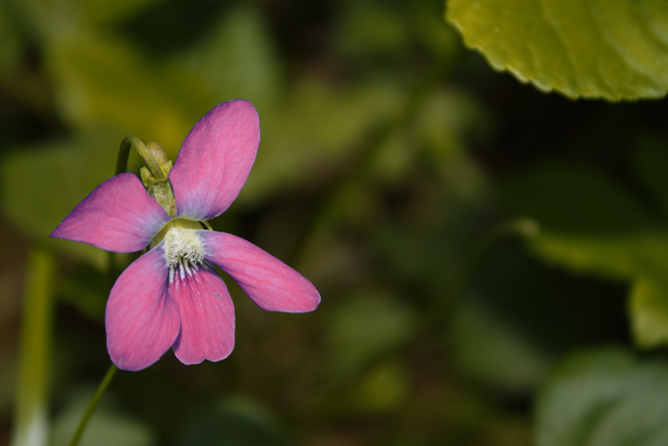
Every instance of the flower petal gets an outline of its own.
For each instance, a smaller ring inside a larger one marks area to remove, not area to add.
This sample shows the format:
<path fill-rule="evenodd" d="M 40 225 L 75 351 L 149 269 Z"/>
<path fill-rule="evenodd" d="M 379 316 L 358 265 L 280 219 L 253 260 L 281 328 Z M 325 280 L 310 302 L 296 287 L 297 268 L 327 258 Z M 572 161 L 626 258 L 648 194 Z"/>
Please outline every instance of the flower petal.
<path fill-rule="evenodd" d="M 146 247 L 151 239 L 170 218 L 164 210 L 146 191 L 138 178 L 132 173 L 122 173 L 105 181 L 95 189 L 72 210 L 49 236 L 87 243 L 105 250 L 119 252 L 136 252 Z"/>
<path fill-rule="evenodd" d="M 205 258 L 214 263 L 233 278 L 250 298 L 259 306 L 267 311 L 302 312 L 313 311 L 320 302 L 320 296 L 317 290 L 307 279 L 281 261 L 247 241 L 230 234 L 208 231 L 197 231 L 203 244 Z"/>
<path fill-rule="evenodd" d="M 233 100 L 218 105 L 197 122 L 186 138 L 181 148 L 174 166 L 171 170 L 169 176 L 176 198 L 178 216 L 190 218 L 194 220 L 208 220 L 223 213 L 236 198 L 245 183 L 255 159 L 260 139 L 259 117 L 252 104 L 244 100 Z"/>
<path fill-rule="evenodd" d="M 169 291 L 179 305 L 181 320 L 181 331 L 173 346 L 176 357 L 184 364 L 198 364 L 204 360 L 217 361 L 224 359 L 232 352 L 234 345 L 235 318 L 233 304 L 228 291 L 222 279 L 213 271 L 213 267 L 210 265 L 182 278 L 178 277 L 169 286 Z"/>
<path fill-rule="evenodd" d="M 121 369 L 134 371 L 143 369 L 155 363 L 173 344 L 179 333 L 180 321 L 178 305 L 168 293 L 167 280 L 168 270 L 162 245 L 158 245 L 131 264 L 120 276 L 112 289 L 107 303 L 105 319 L 107 338 L 107 347 L 112 361 Z"/>

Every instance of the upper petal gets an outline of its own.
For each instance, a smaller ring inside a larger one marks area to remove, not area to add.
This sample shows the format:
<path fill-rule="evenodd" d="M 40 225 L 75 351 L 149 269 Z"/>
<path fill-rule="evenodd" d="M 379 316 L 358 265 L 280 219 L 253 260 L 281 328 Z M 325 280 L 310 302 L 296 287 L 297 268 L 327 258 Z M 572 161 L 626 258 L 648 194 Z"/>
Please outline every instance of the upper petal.
<path fill-rule="evenodd" d="M 87 243 L 105 250 L 119 252 L 136 252 L 147 246 L 151 239 L 170 218 L 164 210 L 146 191 L 138 178 L 132 173 L 122 173 L 105 181 L 95 189 L 72 210 L 49 236 Z"/>
<path fill-rule="evenodd" d="M 179 333 L 180 319 L 178 306 L 168 292 L 167 282 L 168 270 L 162 244 L 143 255 L 129 266 L 119 277 L 112 289 L 106 307 L 105 322 L 107 338 L 107 347 L 112 361 L 120 369 L 135 371 L 143 369 L 155 363 L 173 344 Z"/>
<path fill-rule="evenodd" d="M 281 261 L 256 246 L 245 240 L 230 234 L 208 231 L 198 231 L 203 246 L 205 258 L 214 263 L 233 278 L 250 298 L 260 307 L 269 311 L 298 312 L 306 312 L 314 310 L 320 302 L 320 296 L 316 288 L 304 277 Z"/>
<path fill-rule="evenodd" d="M 252 104 L 244 100 L 233 100 L 218 105 L 197 122 L 183 143 L 174 166 L 171 170 L 169 176 L 175 195 L 178 215 L 196 220 L 208 220 L 224 212 L 236 198 L 245 183 L 255 159 L 260 139 L 259 117 Z"/>
<path fill-rule="evenodd" d="M 204 360 L 217 361 L 224 359 L 230 354 L 234 346 L 235 317 L 233 304 L 226 286 L 218 274 L 211 270 L 214 268 L 210 265 L 182 278 L 177 275 L 173 283 L 169 284 L 169 291 L 178 304 L 181 317 L 181 328 L 180 333 L 174 344 L 173 349 L 177 358 L 184 364 L 198 364 Z"/>

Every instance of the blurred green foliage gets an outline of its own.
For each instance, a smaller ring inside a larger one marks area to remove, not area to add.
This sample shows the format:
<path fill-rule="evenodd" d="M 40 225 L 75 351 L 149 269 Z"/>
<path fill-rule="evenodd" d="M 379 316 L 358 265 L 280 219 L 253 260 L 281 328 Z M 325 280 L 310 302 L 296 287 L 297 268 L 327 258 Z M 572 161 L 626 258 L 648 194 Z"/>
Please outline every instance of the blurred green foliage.
<path fill-rule="evenodd" d="M 619 349 L 602 349 L 577 354 L 565 360 L 549 378 L 538 399 L 536 441 L 537 446 L 576 444 L 585 446 L 634 444 L 639 446 L 664 444 L 668 439 L 666 420 L 668 416 L 668 366 L 664 360 L 638 361 L 626 352 Z"/>
<path fill-rule="evenodd" d="M 619 104 L 572 101 L 537 91 L 491 70 L 483 58 L 465 49 L 455 30 L 444 21 L 441 0 L 363 0 L 218 2 L 211 0 L 4 0 L 0 5 L 0 222 L 6 254 L 0 261 L 0 445 L 9 440 L 19 339 L 19 311 L 26 252 L 36 245 L 58 258 L 49 405 L 52 444 L 67 443 L 90 392 L 109 365 L 104 336 L 104 307 L 111 284 L 109 264 L 126 267 L 136 256 L 107 254 L 90 246 L 48 238 L 48 234 L 81 199 L 113 173 L 118 147 L 128 133 L 161 144 L 173 159 L 190 127 L 215 104 L 238 97 L 252 101 L 260 114 L 262 138 L 256 163 L 238 199 L 226 213 L 211 222 L 214 229 L 240 235 L 295 267 L 318 287 L 324 300 L 315 313 L 291 315 L 262 312 L 228 279 L 237 312 L 236 351 L 225 361 L 185 367 L 169 353 L 147 371 L 118 374 L 93 417 L 82 444 L 186 445 L 399 444 L 512 446 L 567 444 L 586 437 L 586 445 L 612 438 L 663 440 L 665 411 L 660 400 L 668 373 L 663 363 L 668 336 L 668 139 L 665 101 Z M 619 47 L 632 52 L 644 40 L 623 32 L 625 0 L 604 7 L 601 2 L 579 2 L 613 16 L 606 27 L 578 30 L 598 36 L 553 53 L 540 52 L 551 30 L 527 8 L 523 17 L 533 25 L 520 28 L 507 21 L 510 59 L 553 75 L 570 47 L 578 75 L 563 85 L 522 70 L 482 49 L 493 65 L 511 68 L 518 76 L 569 95 L 620 97 L 656 96 L 666 89 L 661 78 L 652 90 L 626 71 L 650 58 L 658 68 L 667 56 L 656 41 L 638 63 L 613 68 L 599 61 L 600 34 L 611 29 L 620 33 Z M 450 21 L 477 5 L 509 9 L 510 2 L 450 0 Z M 480 40 L 495 35 L 486 15 L 475 15 Z M 535 45 L 533 65 L 515 53 L 518 42 Z M 636 24 L 661 31 L 662 9 Z M 593 66 L 602 70 L 589 91 L 581 86 Z M 614 350 L 585 350 L 561 364 L 562 358 L 586 347 L 612 344 Z M 633 358 L 635 347 L 651 347 L 646 359 Z M 139 157 L 130 155 L 131 170 L 138 172 Z M 562 10 L 553 19 L 562 24 L 570 17 Z M 467 45 L 473 39 L 458 19 Z M 535 425 L 532 409 L 537 394 Z"/>

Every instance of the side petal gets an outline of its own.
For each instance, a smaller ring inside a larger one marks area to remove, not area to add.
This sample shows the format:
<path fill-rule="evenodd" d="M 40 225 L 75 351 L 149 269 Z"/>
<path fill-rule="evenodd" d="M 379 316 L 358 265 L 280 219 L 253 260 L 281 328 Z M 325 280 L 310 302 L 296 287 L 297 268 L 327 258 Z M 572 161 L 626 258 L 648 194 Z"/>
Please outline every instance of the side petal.
<path fill-rule="evenodd" d="M 233 304 L 228 291 L 223 281 L 214 270 L 210 264 L 206 267 L 201 268 L 184 278 L 176 277 L 173 283 L 169 284 L 169 291 L 178 304 L 181 317 L 181 331 L 173 346 L 174 353 L 181 362 L 188 365 L 201 363 L 205 359 L 212 361 L 218 361 L 228 357 L 234 347 L 235 314 Z"/>
<path fill-rule="evenodd" d="M 49 236 L 87 243 L 105 250 L 119 252 L 134 252 L 145 248 L 153 237 L 170 218 L 164 210 L 146 191 L 138 178 L 132 173 L 122 173 L 105 181 L 95 189 L 72 210 Z"/>
<path fill-rule="evenodd" d="M 153 364 L 172 346 L 179 332 L 180 320 L 178 306 L 168 293 L 167 281 L 168 271 L 163 248 L 159 245 L 132 263 L 119 277 L 112 289 L 106 307 L 105 321 L 107 340 L 107 346 L 112 362 L 120 369 L 134 371 L 143 369 Z"/>
<path fill-rule="evenodd" d="M 230 234 L 208 231 L 197 231 L 203 244 L 205 258 L 214 263 L 233 278 L 250 298 L 260 307 L 269 311 L 298 312 L 306 312 L 313 311 L 320 302 L 320 296 L 316 288 L 304 277 L 281 261 L 256 246 L 245 240 Z"/>
<path fill-rule="evenodd" d="M 252 104 L 244 100 L 233 100 L 218 105 L 197 122 L 186 138 L 181 148 L 176 161 L 169 175 L 176 199 L 178 216 L 190 218 L 194 220 L 208 220 L 224 212 L 236 198 L 245 183 L 255 159 L 260 139 L 259 117 Z"/>

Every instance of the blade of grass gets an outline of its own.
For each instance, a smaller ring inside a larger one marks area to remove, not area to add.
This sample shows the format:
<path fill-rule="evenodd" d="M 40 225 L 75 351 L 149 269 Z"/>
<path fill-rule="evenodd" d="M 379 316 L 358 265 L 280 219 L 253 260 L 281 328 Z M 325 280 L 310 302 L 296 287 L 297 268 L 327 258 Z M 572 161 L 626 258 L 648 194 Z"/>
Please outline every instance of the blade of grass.
<path fill-rule="evenodd" d="M 29 254 L 24 291 L 21 336 L 21 341 L 15 402 L 14 424 L 12 446 L 39 446 L 47 444 L 49 426 L 47 416 L 49 385 L 52 313 L 55 276 L 55 262 L 51 254 L 37 247 L 33 247 Z"/>

